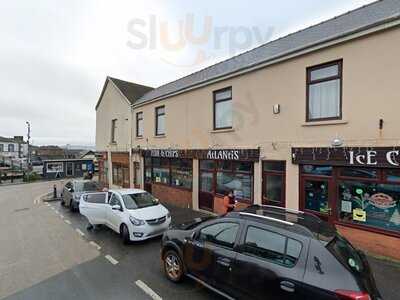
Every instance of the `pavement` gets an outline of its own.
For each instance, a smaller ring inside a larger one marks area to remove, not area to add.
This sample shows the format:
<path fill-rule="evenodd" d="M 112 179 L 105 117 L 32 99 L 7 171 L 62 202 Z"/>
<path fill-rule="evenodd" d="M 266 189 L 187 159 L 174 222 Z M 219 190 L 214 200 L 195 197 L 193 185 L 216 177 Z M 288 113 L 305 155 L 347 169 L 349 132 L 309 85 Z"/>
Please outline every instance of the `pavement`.
<path fill-rule="evenodd" d="M 0 187 L 0 258 L 0 299 L 15 300 L 72 299 L 139 299 L 178 299 L 223 299 L 217 295 L 209 291 L 191 280 L 185 280 L 182 284 L 176 285 L 167 280 L 162 271 L 159 258 L 160 238 L 124 246 L 117 234 L 104 227 L 91 231 L 86 231 L 87 221 L 78 213 L 72 213 L 57 202 L 43 203 L 39 196 L 49 193 L 55 181 Z M 385 300 L 399 299 L 400 289 L 398 282 L 400 271 L 400 265 L 370 257 L 369 259 L 379 288 Z M 186 209 L 169 207 L 175 223 L 182 223 L 205 214 Z"/>

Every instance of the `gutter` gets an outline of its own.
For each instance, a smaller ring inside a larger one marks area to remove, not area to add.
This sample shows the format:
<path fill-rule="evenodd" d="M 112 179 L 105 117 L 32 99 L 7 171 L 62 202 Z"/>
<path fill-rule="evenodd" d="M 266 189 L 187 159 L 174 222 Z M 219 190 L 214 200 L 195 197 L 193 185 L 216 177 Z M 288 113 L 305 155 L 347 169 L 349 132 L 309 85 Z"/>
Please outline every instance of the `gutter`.
<path fill-rule="evenodd" d="M 280 54 L 265 61 L 241 68 L 231 73 L 221 75 L 207 80 L 200 83 L 197 83 L 173 92 L 157 97 L 153 99 L 136 104 L 132 104 L 132 108 L 137 108 L 168 98 L 215 83 L 243 75 L 275 64 L 307 54 L 326 48 L 344 43 L 349 41 L 355 39 L 393 28 L 400 25 L 400 14 L 396 14 L 390 18 L 370 25 L 359 28 L 345 34 L 325 40 L 321 40 L 317 42 L 291 50 L 285 53 Z"/>

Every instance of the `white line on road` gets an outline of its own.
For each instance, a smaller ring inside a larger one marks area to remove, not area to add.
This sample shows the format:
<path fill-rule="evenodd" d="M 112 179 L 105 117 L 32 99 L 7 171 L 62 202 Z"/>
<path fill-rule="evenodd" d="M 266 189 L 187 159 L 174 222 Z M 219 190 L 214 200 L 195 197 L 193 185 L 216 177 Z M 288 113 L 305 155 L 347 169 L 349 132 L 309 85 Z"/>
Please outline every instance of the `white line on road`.
<path fill-rule="evenodd" d="M 65 219 L 65 222 L 69 225 L 71 225 L 71 222 L 69 220 Z"/>
<path fill-rule="evenodd" d="M 138 280 L 134 283 L 140 288 L 148 295 L 153 299 L 156 300 L 162 300 L 162 298 L 157 294 L 148 286 L 142 281 L 140 280 Z"/>
<path fill-rule="evenodd" d="M 98 250 L 101 250 L 101 246 L 94 242 L 95 241 L 90 241 L 89 244 L 93 246 Z"/>
<path fill-rule="evenodd" d="M 118 261 L 111 256 L 110 255 L 106 255 L 105 257 L 110 263 L 114 265 L 118 264 Z"/>
<path fill-rule="evenodd" d="M 75 229 L 77 233 L 81 235 L 82 237 L 86 235 L 79 229 L 77 228 Z"/>
<path fill-rule="evenodd" d="M 61 219 L 64 219 L 64 215 L 61 214 L 59 215 Z"/>

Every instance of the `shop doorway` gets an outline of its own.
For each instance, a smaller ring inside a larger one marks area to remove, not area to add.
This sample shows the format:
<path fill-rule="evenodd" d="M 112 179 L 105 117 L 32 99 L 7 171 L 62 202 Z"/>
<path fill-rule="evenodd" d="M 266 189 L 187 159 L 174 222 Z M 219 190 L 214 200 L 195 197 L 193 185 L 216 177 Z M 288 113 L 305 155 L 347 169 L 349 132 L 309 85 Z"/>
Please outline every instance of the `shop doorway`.
<path fill-rule="evenodd" d="M 300 206 L 301 210 L 315 214 L 323 220 L 332 223 L 335 221 L 335 210 L 336 201 L 335 192 L 335 183 L 332 177 L 333 167 L 315 166 L 313 170 L 307 168 L 311 166 L 302 166 L 303 170 L 300 180 Z"/>
<path fill-rule="evenodd" d="M 209 172 L 202 172 L 200 173 L 199 196 L 199 208 L 205 210 L 209 211 L 213 211 L 214 207 L 214 194 L 213 190 L 214 184 L 214 178 L 213 173 Z"/>
<path fill-rule="evenodd" d="M 66 172 L 66 176 L 71 177 L 74 175 L 74 164 L 71 162 L 67 162 Z"/>

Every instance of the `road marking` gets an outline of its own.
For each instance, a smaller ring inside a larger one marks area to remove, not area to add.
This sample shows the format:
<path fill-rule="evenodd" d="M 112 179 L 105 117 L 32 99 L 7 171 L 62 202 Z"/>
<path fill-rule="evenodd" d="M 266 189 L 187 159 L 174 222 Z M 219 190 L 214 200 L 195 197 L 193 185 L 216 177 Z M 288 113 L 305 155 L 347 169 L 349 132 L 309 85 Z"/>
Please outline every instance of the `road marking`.
<path fill-rule="evenodd" d="M 82 237 L 86 235 L 79 229 L 77 228 L 75 229 L 77 233 L 81 235 Z"/>
<path fill-rule="evenodd" d="M 61 219 L 64 219 L 64 215 L 61 214 L 59 215 Z"/>
<path fill-rule="evenodd" d="M 71 225 L 71 222 L 69 220 L 65 219 L 65 222 L 69 225 Z"/>
<path fill-rule="evenodd" d="M 114 265 L 118 264 L 118 261 L 111 256 L 110 255 L 106 255 L 105 257 L 110 263 Z"/>
<path fill-rule="evenodd" d="M 134 283 L 140 288 L 148 295 L 153 299 L 156 300 L 162 300 L 162 298 L 157 294 L 148 286 L 142 281 L 140 280 L 138 280 Z"/>
<path fill-rule="evenodd" d="M 95 241 L 90 241 L 89 244 L 93 246 L 98 250 L 101 250 L 101 246 L 94 242 Z"/>

